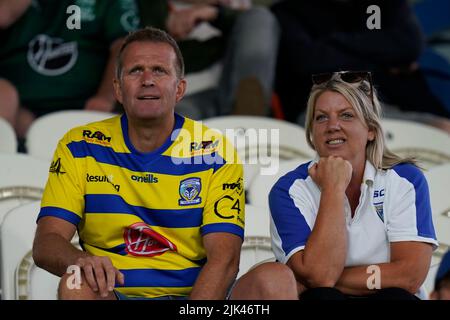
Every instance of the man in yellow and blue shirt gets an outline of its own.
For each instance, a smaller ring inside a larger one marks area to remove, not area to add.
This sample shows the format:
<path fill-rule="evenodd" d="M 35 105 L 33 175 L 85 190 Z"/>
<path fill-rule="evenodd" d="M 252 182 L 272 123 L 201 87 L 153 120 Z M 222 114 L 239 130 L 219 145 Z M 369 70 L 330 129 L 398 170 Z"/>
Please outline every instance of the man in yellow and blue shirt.
<path fill-rule="evenodd" d="M 125 114 L 70 130 L 60 141 L 54 156 L 47 185 L 44 193 L 33 250 L 33 258 L 39 266 L 62 277 L 59 288 L 59 297 L 63 299 L 179 298 L 202 299 L 223 299 L 229 297 L 265 298 L 251 273 L 235 283 L 239 262 L 240 249 L 244 235 L 244 208 L 243 171 L 235 150 L 218 132 L 210 130 L 199 123 L 174 113 L 175 104 L 182 98 L 186 88 L 182 58 L 174 40 L 161 30 L 150 28 L 135 32 L 126 39 L 118 56 L 116 77 L 114 81 L 116 97 L 124 107 Z M 82 270 L 81 289 L 76 291 L 68 283 L 70 276 L 65 270 L 74 265 Z M 271 273 L 272 263 L 255 269 L 259 279 Z M 69 243 L 77 230 L 83 252 Z M 287 282 L 295 289 L 295 281 L 291 273 L 286 273 Z M 268 280 L 268 285 L 275 285 L 274 280 Z M 281 299 L 287 290 L 281 290 Z M 255 295 L 247 295 L 254 290 Z"/>

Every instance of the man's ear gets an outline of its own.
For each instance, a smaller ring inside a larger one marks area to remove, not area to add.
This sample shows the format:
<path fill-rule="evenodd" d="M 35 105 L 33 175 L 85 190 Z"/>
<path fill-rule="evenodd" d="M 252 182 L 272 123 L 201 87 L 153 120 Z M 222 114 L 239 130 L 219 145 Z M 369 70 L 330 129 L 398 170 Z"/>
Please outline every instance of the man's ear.
<path fill-rule="evenodd" d="M 114 78 L 113 81 L 114 93 L 115 97 L 120 104 L 123 104 L 123 99 L 121 87 L 120 82 L 118 79 Z"/>
<path fill-rule="evenodd" d="M 185 79 L 184 78 L 179 80 L 177 85 L 176 100 L 177 104 L 184 96 L 186 91 L 187 83 Z"/>

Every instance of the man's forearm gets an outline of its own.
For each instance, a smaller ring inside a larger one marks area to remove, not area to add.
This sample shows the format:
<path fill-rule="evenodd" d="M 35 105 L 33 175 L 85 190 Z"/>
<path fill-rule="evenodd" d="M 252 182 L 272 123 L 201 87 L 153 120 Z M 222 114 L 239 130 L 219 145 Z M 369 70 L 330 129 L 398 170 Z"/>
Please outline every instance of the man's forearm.
<path fill-rule="evenodd" d="M 111 107 L 111 112 L 115 101 L 113 85 L 113 79 L 115 75 L 115 65 L 116 57 L 118 53 L 123 42 L 123 38 L 119 38 L 113 42 L 111 46 L 108 60 L 104 71 L 101 83 L 100 83 L 97 91 L 96 96 L 100 96 L 110 103 Z"/>
<path fill-rule="evenodd" d="M 76 248 L 75 246 L 61 236 L 56 234 L 48 234 L 35 241 L 33 249 L 33 258 L 36 264 L 40 267 L 58 276 L 62 276 L 67 271 L 67 267 L 75 264 L 78 258 L 88 256 L 89 254 Z"/>
<path fill-rule="evenodd" d="M 189 298 L 193 300 L 202 300 L 225 299 L 228 289 L 237 276 L 238 268 L 236 263 L 215 265 L 207 262 L 200 273 Z"/>
<path fill-rule="evenodd" d="M 21 17 L 31 4 L 32 0 L 0 0 L 0 29 L 5 29 L 12 25 L 16 21 Z"/>

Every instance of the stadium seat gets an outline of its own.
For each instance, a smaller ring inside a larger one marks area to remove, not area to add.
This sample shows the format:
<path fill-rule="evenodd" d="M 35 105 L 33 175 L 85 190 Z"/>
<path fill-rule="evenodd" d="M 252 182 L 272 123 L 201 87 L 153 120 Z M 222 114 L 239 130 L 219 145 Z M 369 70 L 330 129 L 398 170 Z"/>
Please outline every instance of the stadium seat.
<path fill-rule="evenodd" d="M 11 125 L 7 121 L 2 118 L 0 118 L 0 153 L 16 153 L 17 151 L 17 139 L 14 130 Z"/>
<path fill-rule="evenodd" d="M 439 245 L 438 249 L 433 254 L 431 266 L 425 282 L 425 286 L 429 294 L 433 289 L 435 276 L 441 259 L 443 255 L 450 247 L 450 204 L 449 189 L 448 189 L 450 178 L 450 163 L 433 167 L 428 171 L 425 172 L 429 187 L 432 212 L 433 214 L 433 221 Z"/>
<path fill-rule="evenodd" d="M 252 116 L 221 116 L 206 119 L 202 122 L 207 126 L 218 130 L 228 138 L 230 142 L 234 144 L 244 166 L 244 183 L 247 190 L 252 183 L 253 178 L 260 174 L 276 174 L 276 170 L 278 162 L 295 158 L 313 158 L 316 152 L 310 148 L 306 142 L 304 129 L 297 125 L 281 120 L 264 117 Z M 272 140 L 271 129 L 275 129 L 274 135 Z M 258 131 L 261 129 L 266 129 L 269 131 Z"/>
<path fill-rule="evenodd" d="M 28 154 L 34 157 L 47 160 L 51 160 L 58 142 L 68 130 L 74 127 L 109 118 L 115 116 L 115 114 L 105 112 L 78 110 L 64 110 L 47 114 L 35 120 L 28 131 L 26 138 L 26 147 Z"/>
<path fill-rule="evenodd" d="M 269 194 L 271 189 L 276 182 L 283 176 L 287 173 L 293 170 L 299 166 L 303 163 L 310 161 L 312 159 L 300 158 L 296 158 L 289 160 L 280 162 L 278 172 L 273 175 L 259 175 L 254 178 L 248 189 L 248 203 L 253 205 L 262 207 L 269 208 L 268 199 Z"/>
<path fill-rule="evenodd" d="M 0 224 L 5 214 L 12 208 L 30 201 L 31 200 L 37 200 L 41 199 L 42 193 L 46 183 L 50 166 L 50 162 L 39 159 L 36 159 L 25 154 L 15 153 L 17 154 L 0 154 Z"/>
<path fill-rule="evenodd" d="M 57 287 L 59 278 L 36 266 L 31 255 L 32 245 L 36 228 L 36 219 L 40 209 L 40 201 L 34 201 L 9 210 L 0 228 L 0 272 L 2 287 L 2 300 L 25 299 L 56 299 Z M 78 236 L 75 235 L 72 243 L 77 246 Z"/>
<path fill-rule="evenodd" d="M 441 251 L 444 252 L 450 247 L 450 200 L 449 193 L 450 171 L 450 163 L 443 165 L 434 167 L 425 173 L 429 185 L 431 205 L 433 214 L 433 220 L 438 240 L 441 245 Z"/>
<path fill-rule="evenodd" d="M 15 300 L 57 300 L 57 290 L 60 278 L 36 266 L 32 258 L 32 251 L 30 250 L 21 260 L 15 272 Z"/>
<path fill-rule="evenodd" d="M 244 242 L 243 242 L 240 259 L 240 263 L 238 277 L 240 277 L 253 267 L 263 261 L 274 260 L 274 256 L 271 249 L 270 224 L 270 214 L 267 208 L 262 208 L 247 204 L 245 208 L 246 214 L 245 221 L 246 221 Z"/>
<path fill-rule="evenodd" d="M 15 299 L 15 275 L 16 269 L 24 256 L 31 250 L 36 226 L 36 220 L 40 207 L 40 201 L 35 201 L 22 205 L 12 209 L 6 214 L 0 227 L 0 269 L 2 289 L 2 300 L 11 300 Z"/>
<path fill-rule="evenodd" d="M 384 129 L 387 145 L 393 152 L 403 156 L 415 156 L 420 162 L 423 167 L 428 168 L 445 163 L 450 163 L 450 135 L 441 130 L 420 123 L 403 120 L 385 119 L 381 122 Z"/>

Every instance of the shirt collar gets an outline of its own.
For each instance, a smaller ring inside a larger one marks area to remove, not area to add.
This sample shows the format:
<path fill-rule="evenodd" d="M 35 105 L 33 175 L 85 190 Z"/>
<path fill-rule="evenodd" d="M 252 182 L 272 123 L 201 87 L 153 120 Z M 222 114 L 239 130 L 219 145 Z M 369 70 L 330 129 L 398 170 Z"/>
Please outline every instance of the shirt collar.
<path fill-rule="evenodd" d="M 375 179 L 376 171 L 375 167 L 372 165 L 370 161 L 366 160 L 365 169 L 364 168 L 363 184 L 365 183 L 366 185 L 371 186 L 373 185 Z M 308 169 L 314 164 L 318 162 L 320 158 L 318 154 L 316 154 L 316 155 L 309 165 Z"/>

